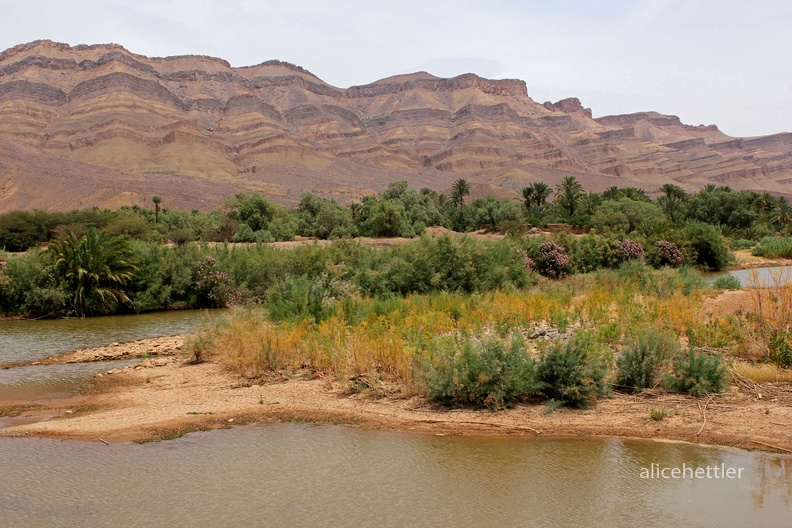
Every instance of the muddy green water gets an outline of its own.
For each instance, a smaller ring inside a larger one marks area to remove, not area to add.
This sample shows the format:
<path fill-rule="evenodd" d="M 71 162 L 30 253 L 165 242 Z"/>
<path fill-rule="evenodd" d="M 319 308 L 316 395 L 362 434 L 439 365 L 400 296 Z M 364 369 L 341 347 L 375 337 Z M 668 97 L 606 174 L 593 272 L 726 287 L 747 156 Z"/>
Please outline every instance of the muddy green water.
<path fill-rule="evenodd" d="M 283 424 L 246 426 L 224 431 L 192 434 L 178 440 L 156 444 L 104 444 L 40 439 L 0 438 L 0 527 L 142 526 L 286 526 L 374 526 L 481 527 L 522 526 L 555 527 L 789 527 L 792 523 L 792 458 L 688 445 L 613 439 L 576 439 L 480 438 L 418 436 L 331 426 Z M 743 468 L 741 479 L 641 479 L 641 471 L 654 463 L 671 466 Z"/>

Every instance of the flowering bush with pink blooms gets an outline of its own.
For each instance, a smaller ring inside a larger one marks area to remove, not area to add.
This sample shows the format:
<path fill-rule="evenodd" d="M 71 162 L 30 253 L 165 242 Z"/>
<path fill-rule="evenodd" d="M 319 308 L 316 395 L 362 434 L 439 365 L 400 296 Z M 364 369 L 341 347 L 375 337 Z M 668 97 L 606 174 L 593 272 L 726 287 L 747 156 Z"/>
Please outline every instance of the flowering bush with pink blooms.
<path fill-rule="evenodd" d="M 684 252 L 675 243 L 664 240 L 660 240 L 647 252 L 646 257 L 647 262 L 654 267 L 658 268 L 666 266 L 671 267 L 677 267 L 683 264 L 685 260 Z"/>
<path fill-rule="evenodd" d="M 206 256 L 204 260 L 198 267 L 196 271 L 195 289 L 199 297 L 200 303 L 205 306 L 218 308 L 241 303 L 241 293 L 232 286 L 230 282 L 228 273 L 217 269 L 216 259 L 211 256 Z"/>
<path fill-rule="evenodd" d="M 521 254 L 526 271 L 527 270 L 530 272 L 537 272 L 535 261 L 529 255 L 527 251 L 523 249 L 517 248 L 517 251 Z"/>
<path fill-rule="evenodd" d="M 622 261 L 627 261 L 640 259 L 643 256 L 644 252 L 643 246 L 637 241 L 626 239 L 618 242 L 616 251 Z"/>
<path fill-rule="evenodd" d="M 570 259 L 563 247 L 552 241 L 547 241 L 538 245 L 538 253 L 535 259 L 536 270 L 541 274 L 550 278 L 559 279 L 570 273 Z"/>

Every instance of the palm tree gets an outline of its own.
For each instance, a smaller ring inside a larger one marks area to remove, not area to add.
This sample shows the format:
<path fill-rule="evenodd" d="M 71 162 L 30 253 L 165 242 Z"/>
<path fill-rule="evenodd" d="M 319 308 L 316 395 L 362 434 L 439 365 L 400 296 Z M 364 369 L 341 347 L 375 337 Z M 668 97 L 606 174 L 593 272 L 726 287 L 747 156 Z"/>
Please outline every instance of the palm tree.
<path fill-rule="evenodd" d="M 53 272 L 60 276 L 67 287 L 73 293 L 73 306 L 78 316 L 82 317 L 94 311 L 94 305 L 97 300 L 101 309 L 105 310 L 112 307 L 113 303 L 132 301 L 122 289 L 129 281 L 139 266 L 132 253 L 130 246 L 124 239 L 107 235 L 92 228 L 85 236 L 79 238 L 69 230 L 65 239 L 51 243 L 49 247 Z"/>
<path fill-rule="evenodd" d="M 671 183 L 666 183 L 660 187 L 660 191 L 668 198 L 677 198 L 683 200 L 687 198 L 687 193 L 681 187 Z"/>
<path fill-rule="evenodd" d="M 466 179 L 457 179 L 452 186 L 452 202 L 456 207 L 461 209 L 464 204 L 464 197 L 470 195 L 470 186 Z"/>
<path fill-rule="evenodd" d="M 681 225 L 681 224 L 684 219 L 686 212 L 683 200 L 675 196 L 669 196 L 665 195 L 658 198 L 657 203 L 663 210 L 673 224 L 677 226 Z"/>
<path fill-rule="evenodd" d="M 754 203 L 755 207 L 759 213 L 768 213 L 774 210 L 777 206 L 776 200 L 774 196 L 768 192 L 766 190 L 762 195 L 758 196 Z"/>
<path fill-rule="evenodd" d="M 651 200 L 648 196 L 645 190 L 635 187 L 626 187 L 621 190 L 622 192 L 622 196 L 631 199 L 635 201 L 641 201 L 650 202 Z"/>
<path fill-rule="evenodd" d="M 580 201 L 583 196 L 583 191 L 582 186 L 574 176 L 566 176 L 556 188 L 555 203 L 567 213 L 568 219 L 572 219 L 575 215 Z"/>
<path fill-rule="evenodd" d="M 782 228 L 788 225 L 792 222 L 792 206 L 786 197 L 782 196 L 778 198 L 777 204 L 772 214 L 771 221 L 775 224 Z"/>
<path fill-rule="evenodd" d="M 601 196 L 597 193 L 585 193 L 581 198 L 579 204 L 581 212 L 586 215 L 594 215 L 597 209 L 601 205 L 602 201 Z"/>
<path fill-rule="evenodd" d="M 521 194 L 524 200 L 524 206 L 527 210 L 534 203 L 535 197 L 535 191 L 533 185 L 525 187 L 521 190 Z"/>
<path fill-rule="evenodd" d="M 544 182 L 534 182 L 531 186 L 533 189 L 534 203 L 541 206 L 546 204 L 546 200 L 549 198 L 552 193 L 551 187 Z"/>
<path fill-rule="evenodd" d="M 604 200 L 617 200 L 623 197 L 623 192 L 618 186 L 612 186 L 607 189 L 601 193 Z"/>
<path fill-rule="evenodd" d="M 154 196 L 153 195 L 152 200 L 155 206 L 155 223 L 159 223 L 160 204 L 162 200 L 160 196 Z"/>

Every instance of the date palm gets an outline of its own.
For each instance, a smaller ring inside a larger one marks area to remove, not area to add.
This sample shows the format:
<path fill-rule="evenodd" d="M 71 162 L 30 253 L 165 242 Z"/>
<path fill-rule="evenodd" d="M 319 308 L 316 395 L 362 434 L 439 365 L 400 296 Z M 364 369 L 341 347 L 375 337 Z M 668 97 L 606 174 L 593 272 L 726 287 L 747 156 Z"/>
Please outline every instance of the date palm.
<path fill-rule="evenodd" d="M 666 183 L 660 187 L 660 191 L 668 198 L 676 198 L 682 200 L 687 199 L 687 193 L 681 187 L 671 183 Z"/>
<path fill-rule="evenodd" d="M 572 219 L 577 211 L 580 202 L 583 196 L 583 191 L 582 186 L 578 180 L 573 176 L 566 176 L 556 188 L 555 203 L 567 214 L 568 219 Z"/>
<path fill-rule="evenodd" d="M 772 213 L 771 220 L 773 223 L 782 228 L 792 223 L 792 204 L 783 196 L 778 198 L 777 204 Z"/>
<path fill-rule="evenodd" d="M 124 239 L 108 235 L 102 232 L 92 229 L 84 236 L 79 238 L 70 230 L 64 239 L 50 244 L 51 263 L 54 273 L 59 276 L 73 297 L 73 310 L 81 317 L 98 312 L 106 311 L 118 302 L 132 302 L 123 290 L 138 268 L 138 264 L 128 244 Z"/>
<path fill-rule="evenodd" d="M 551 196 L 552 192 L 551 188 L 544 182 L 533 182 L 530 187 L 533 188 L 533 193 L 534 203 L 541 206 L 546 204 L 547 199 Z"/>
<path fill-rule="evenodd" d="M 524 201 L 523 204 L 526 209 L 530 209 L 531 205 L 535 203 L 535 191 L 532 185 L 525 187 L 521 191 L 521 195 Z"/>
<path fill-rule="evenodd" d="M 451 195 L 453 204 L 458 208 L 462 209 L 461 208 L 464 204 L 464 198 L 470 195 L 470 186 L 467 180 L 463 179 L 457 179 L 452 186 L 452 195 Z"/>

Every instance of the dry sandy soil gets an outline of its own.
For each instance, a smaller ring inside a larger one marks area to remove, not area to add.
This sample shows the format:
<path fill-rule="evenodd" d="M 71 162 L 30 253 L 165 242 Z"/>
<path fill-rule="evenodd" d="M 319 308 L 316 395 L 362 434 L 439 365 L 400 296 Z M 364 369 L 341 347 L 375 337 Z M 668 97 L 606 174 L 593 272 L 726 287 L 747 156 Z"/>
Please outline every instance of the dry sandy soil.
<path fill-rule="evenodd" d="M 110 442 L 158 440 L 176 437 L 190 431 L 227 427 L 241 423 L 277 421 L 311 421 L 346 424 L 375 429 L 390 429 L 444 435 L 600 435 L 667 439 L 792 453 L 792 384 L 768 384 L 751 391 L 734 387 L 729 392 L 704 399 L 652 391 L 638 395 L 615 394 L 612 398 L 598 401 L 586 410 L 558 410 L 547 414 L 545 405 L 528 403 L 504 411 L 442 410 L 421 397 L 370 397 L 364 393 L 354 394 L 339 383 L 310 374 L 289 379 L 248 380 L 231 373 L 213 361 L 192 365 L 179 353 L 183 337 L 160 338 L 78 352 L 51 361 L 63 362 L 135 356 L 149 351 L 167 355 L 146 358 L 139 364 L 97 376 L 82 394 L 62 400 L 0 402 L 0 436 L 38 436 Z M 652 410 L 663 409 L 666 415 L 660 420 L 651 419 Z"/>

